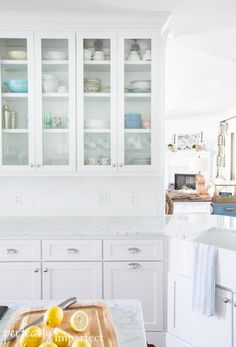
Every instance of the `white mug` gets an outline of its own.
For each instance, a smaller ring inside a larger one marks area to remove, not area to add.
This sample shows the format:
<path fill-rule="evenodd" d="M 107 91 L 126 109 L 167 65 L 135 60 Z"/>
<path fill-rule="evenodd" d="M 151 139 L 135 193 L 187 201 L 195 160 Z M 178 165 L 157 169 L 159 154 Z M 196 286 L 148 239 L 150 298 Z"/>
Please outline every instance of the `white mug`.
<path fill-rule="evenodd" d="M 128 57 L 128 60 L 131 61 L 137 61 L 141 60 L 141 59 L 137 51 L 131 51 Z"/>
<path fill-rule="evenodd" d="M 93 52 L 92 54 L 91 50 L 87 49 L 84 49 L 83 54 L 84 52 L 84 60 L 91 60 L 92 58 Z"/>
<path fill-rule="evenodd" d="M 93 59 L 96 60 L 105 60 L 105 56 L 103 51 L 95 51 Z"/>

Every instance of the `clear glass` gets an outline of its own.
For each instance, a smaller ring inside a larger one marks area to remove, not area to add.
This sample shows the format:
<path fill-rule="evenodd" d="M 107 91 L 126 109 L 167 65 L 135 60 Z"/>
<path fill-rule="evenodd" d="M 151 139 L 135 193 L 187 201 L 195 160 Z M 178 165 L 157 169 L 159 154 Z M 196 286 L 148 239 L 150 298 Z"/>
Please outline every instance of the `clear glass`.
<path fill-rule="evenodd" d="M 111 104 L 110 96 L 111 94 L 111 71 L 110 52 L 111 46 L 110 39 L 84 39 L 83 43 L 84 63 L 83 71 L 84 75 L 84 157 L 84 165 L 109 166 L 111 163 L 111 111 L 110 112 Z"/>
<path fill-rule="evenodd" d="M 2 143 L 3 141 L 2 151 L 3 149 L 3 156 L 2 161 L 3 165 L 28 165 L 28 134 L 21 134 L 15 133 L 17 134 L 6 133 L 8 134 L 3 134 Z"/>
<path fill-rule="evenodd" d="M 68 39 L 41 39 L 42 49 L 42 105 L 43 151 L 43 165 L 69 165 L 69 144 L 68 140 L 69 118 L 69 72 L 68 57 L 69 59 L 68 43 Z"/>
<path fill-rule="evenodd" d="M 151 96 L 151 45 L 151 39 L 135 39 L 125 39 L 124 42 L 124 120 L 124 151 L 125 165 L 151 165 Z"/>
<path fill-rule="evenodd" d="M 1 74 L 2 108 L 2 165 L 28 165 L 28 147 L 29 143 L 28 124 L 29 123 L 28 116 L 28 77 L 27 44 L 27 39 L 3 38 L 0 41 L 1 67 Z"/>

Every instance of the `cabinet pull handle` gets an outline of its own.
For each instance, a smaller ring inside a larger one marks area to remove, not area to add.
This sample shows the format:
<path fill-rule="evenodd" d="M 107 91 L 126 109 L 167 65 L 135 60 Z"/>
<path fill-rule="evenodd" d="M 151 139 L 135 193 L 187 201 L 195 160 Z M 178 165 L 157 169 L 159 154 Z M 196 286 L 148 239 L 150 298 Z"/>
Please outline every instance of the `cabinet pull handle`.
<path fill-rule="evenodd" d="M 69 254 L 75 254 L 79 253 L 79 249 L 75 248 L 68 248 L 67 251 Z"/>
<path fill-rule="evenodd" d="M 141 267 L 142 266 L 138 263 L 130 263 L 129 265 L 128 263 L 128 268 L 131 269 L 140 269 Z"/>
<path fill-rule="evenodd" d="M 116 163 L 113 163 L 112 166 L 114 168 L 117 166 Z"/>
<path fill-rule="evenodd" d="M 120 162 L 119 167 L 123 167 L 123 164 L 121 163 Z"/>
<path fill-rule="evenodd" d="M 46 274 L 48 272 L 48 268 L 44 268 L 44 270 L 43 270 Z"/>
<path fill-rule="evenodd" d="M 39 164 L 36 164 L 37 169 L 38 168 L 42 166 L 38 163 Z"/>
<path fill-rule="evenodd" d="M 132 248 L 128 248 L 128 253 L 132 254 L 136 254 L 141 253 L 141 250 L 139 248 L 135 247 L 130 247 Z"/>
<path fill-rule="evenodd" d="M 229 301 L 229 299 L 225 297 L 224 296 L 223 301 L 224 303 L 228 303 Z"/>
<path fill-rule="evenodd" d="M 14 254 L 18 253 L 18 250 L 16 249 L 10 248 L 5 250 L 5 254 L 13 255 Z"/>
<path fill-rule="evenodd" d="M 226 211 L 232 212 L 235 211 L 235 208 L 231 207 L 227 207 L 223 209 Z"/>
<path fill-rule="evenodd" d="M 37 269 L 36 267 L 34 270 L 35 273 L 38 273 L 39 271 L 38 267 Z"/>
<path fill-rule="evenodd" d="M 32 163 L 30 163 L 30 168 L 32 168 L 36 166 Z"/>

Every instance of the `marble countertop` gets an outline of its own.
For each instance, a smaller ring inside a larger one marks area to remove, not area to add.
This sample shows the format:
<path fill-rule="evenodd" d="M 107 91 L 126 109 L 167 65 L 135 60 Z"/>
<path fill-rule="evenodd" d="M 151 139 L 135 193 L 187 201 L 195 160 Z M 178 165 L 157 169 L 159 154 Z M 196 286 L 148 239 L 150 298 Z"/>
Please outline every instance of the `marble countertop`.
<path fill-rule="evenodd" d="M 105 302 L 110 310 L 120 347 L 146 347 L 146 342 L 144 325 L 141 306 L 140 302 L 136 300 L 109 300 Z M 0 301 L 0 305 L 6 305 L 10 308 L 0 322 L 0 339 L 2 339 L 3 335 L 8 323 L 9 319 L 14 311 L 26 307 L 50 305 L 56 302 L 54 301 Z"/>
<path fill-rule="evenodd" d="M 0 217 L 0 239 L 94 239 L 117 239 L 121 238 L 152 239 L 163 237 L 173 237 L 186 238 L 191 237 L 197 233 L 207 231 L 213 228 L 236 230 L 236 218 L 221 216 L 201 214 L 184 214 L 179 215 L 156 217 Z"/>

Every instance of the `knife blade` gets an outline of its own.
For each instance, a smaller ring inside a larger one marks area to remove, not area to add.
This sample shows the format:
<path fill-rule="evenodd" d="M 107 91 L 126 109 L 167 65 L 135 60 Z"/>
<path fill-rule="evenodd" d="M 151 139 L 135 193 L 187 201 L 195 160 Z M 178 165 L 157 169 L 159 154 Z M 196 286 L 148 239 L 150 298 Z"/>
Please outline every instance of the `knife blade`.
<path fill-rule="evenodd" d="M 42 315 L 37 319 L 27 325 L 13 334 L 9 335 L 6 339 L 3 339 L 1 343 L 5 343 L 12 340 L 16 339 L 19 336 L 28 328 L 34 325 L 36 325 L 43 321 L 44 315 Z M 72 297 L 64 301 L 57 305 L 63 309 L 65 309 L 69 307 L 71 305 L 77 302 L 77 298 L 76 297 Z"/>

